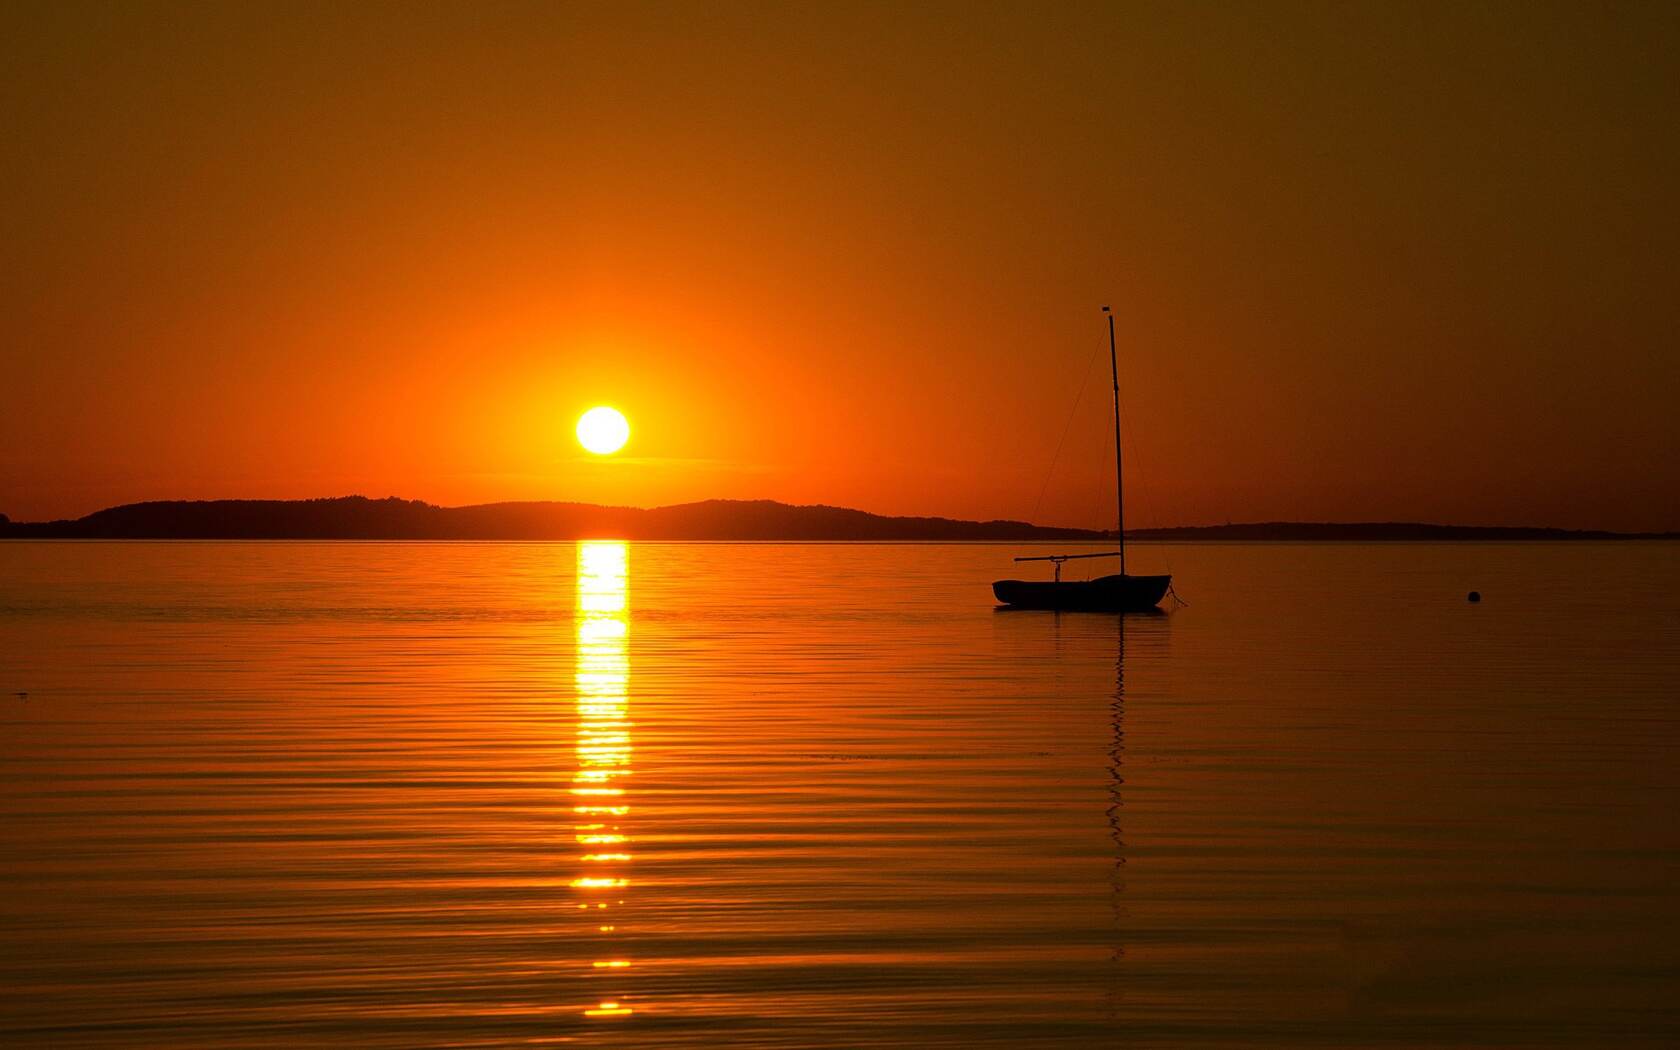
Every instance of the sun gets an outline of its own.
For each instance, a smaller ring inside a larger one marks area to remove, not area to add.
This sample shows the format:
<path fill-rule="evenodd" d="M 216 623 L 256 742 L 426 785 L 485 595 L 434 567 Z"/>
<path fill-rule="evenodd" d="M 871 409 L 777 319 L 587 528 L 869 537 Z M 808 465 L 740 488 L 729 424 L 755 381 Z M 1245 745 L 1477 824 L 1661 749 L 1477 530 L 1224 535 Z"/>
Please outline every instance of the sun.
<path fill-rule="evenodd" d="M 615 409 L 607 406 L 598 406 L 590 409 L 581 416 L 576 425 L 576 434 L 580 443 L 586 450 L 599 455 L 610 455 L 623 447 L 629 437 L 630 427 L 624 415 Z"/>

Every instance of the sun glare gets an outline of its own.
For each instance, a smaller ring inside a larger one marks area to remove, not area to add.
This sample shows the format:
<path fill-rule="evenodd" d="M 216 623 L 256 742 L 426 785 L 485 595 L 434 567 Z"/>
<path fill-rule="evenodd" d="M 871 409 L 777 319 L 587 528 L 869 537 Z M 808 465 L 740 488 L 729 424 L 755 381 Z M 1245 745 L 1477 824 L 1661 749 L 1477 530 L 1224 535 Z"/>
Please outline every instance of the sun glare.
<path fill-rule="evenodd" d="M 576 435 L 581 445 L 590 452 L 601 455 L 611 454 L 623 447 L 629 436 L 630 430 L 628 422 L 622 413 L 611 407 L 602 406 L 589 409 L 579 419 L 576 426 Z"/>

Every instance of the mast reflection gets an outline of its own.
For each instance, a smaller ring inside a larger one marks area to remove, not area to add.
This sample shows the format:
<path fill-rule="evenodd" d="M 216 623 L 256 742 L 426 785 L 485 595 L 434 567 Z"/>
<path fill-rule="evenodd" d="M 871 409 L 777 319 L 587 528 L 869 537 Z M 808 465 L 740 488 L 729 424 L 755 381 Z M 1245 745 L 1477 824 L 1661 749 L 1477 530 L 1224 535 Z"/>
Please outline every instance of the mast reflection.
<path fill-rule="evenodd" d="M 1119 963 L 1125 954 L 1124 943 L 1118 938 L 1124 927 L 1125 845 L 1122 821 L 1125 737 L 1124 721 L 1125 705 L 1125 679 L 1126 615 L 1117 616 L 1117 633 L 1115 663 L 1115 685 L 1110 704 L 1111 734 L 1108 752 L 1109 798 L 1106 814 L 1115 857 L 1110 876 L 1110 897 L 1111 919 L 1116 935 L 1111 954 L 1111 961 Z"/>
<path fill-rule="evenodd" d="M 1126 731 L 1128 628 L 1132 633 L 1134 663 L 1140 656 L 1159 665 L 1167 642 L 1168 615 L 1161 609 L 1115 616 L 1114 685 L 1109 704 L 1110 734 L 1107 751 L 1108 791 L 1107 820 L 1114 858 L 1110 871 L 1110 918 L 1114 936 L 1109 959 L 1115 967 L 1115 978 L 1108 989 L 1107 1004 L 1111 1023 L 1120 1023 L 1125 988 L 1119 966 L 1124 963 L 1126 954 L 1124 938 L 1129 926 L 1126 902 L 1126 881 L 1127 847 L 1124 831 Z"/>
<path fill-rule="evenodd" d="M 579 851 L 579 874 L 569 883 L 578 897 L 578 909 L 591 913 L 599 934 L 600 954 L 591 962 L 590 973 L 602 981 L 622 982 L 621 973 L 633 964 L 612 951 L 625 889 L 629 887 L 630 838 L 625 829 L 630 808 L 624 780 L 632 771 L 631 723 L 628 716 L 628 661 L 627 543 L 591 540 L 577 546 L 576 669 L 576 768 L 572 777 L 574 835 Z M 582 1013 L 589 1017 L 623 1017 L 634 1012 L 621 992 L 604 986 Z"/>

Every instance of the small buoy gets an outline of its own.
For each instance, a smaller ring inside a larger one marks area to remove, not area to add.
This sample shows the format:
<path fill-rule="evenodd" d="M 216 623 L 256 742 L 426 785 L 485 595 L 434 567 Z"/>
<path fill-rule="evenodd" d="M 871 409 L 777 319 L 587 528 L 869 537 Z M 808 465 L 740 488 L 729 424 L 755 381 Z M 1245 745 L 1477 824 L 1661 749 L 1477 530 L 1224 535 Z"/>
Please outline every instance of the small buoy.
<path fill-rule="evenodd" d="M 1467 597 L 1469 602 L 1474 603 L 1480 602 L 1481 598 L 1480 592 L 1473 590 L 1469 592 Z"/>

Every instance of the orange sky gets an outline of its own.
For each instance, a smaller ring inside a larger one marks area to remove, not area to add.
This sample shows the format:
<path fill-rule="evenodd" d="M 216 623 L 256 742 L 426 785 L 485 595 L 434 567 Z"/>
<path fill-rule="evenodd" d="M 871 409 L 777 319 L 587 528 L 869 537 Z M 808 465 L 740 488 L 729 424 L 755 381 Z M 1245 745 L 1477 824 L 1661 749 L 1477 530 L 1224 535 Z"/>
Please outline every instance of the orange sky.
<path fill-rule="evenodd" d="M 7 7 L 1 17 L 0 510 L 19 520 L 73 515 L 140 498 L 394 494 L 449 504 L 539 498 L 652 505 L 716 496 L 844 504 L 869 510 L 1103 525 L 1111 512 L 1101 361 L 1041 506 L 1046 471 L 1111 301 L 1120 316 L 1131 526 L 1271 519 L 1375 519 L 1680 529 L 1680 282 L 1676 210 L 1680 8 L 1644 6 L 1248 5 L 1079 8 L 1069 5 L 412 6 Z M 589 463 L 571 436 L 577 414 L 603 401 L 624 409 L 636 430 L 623 455 Z"/>

